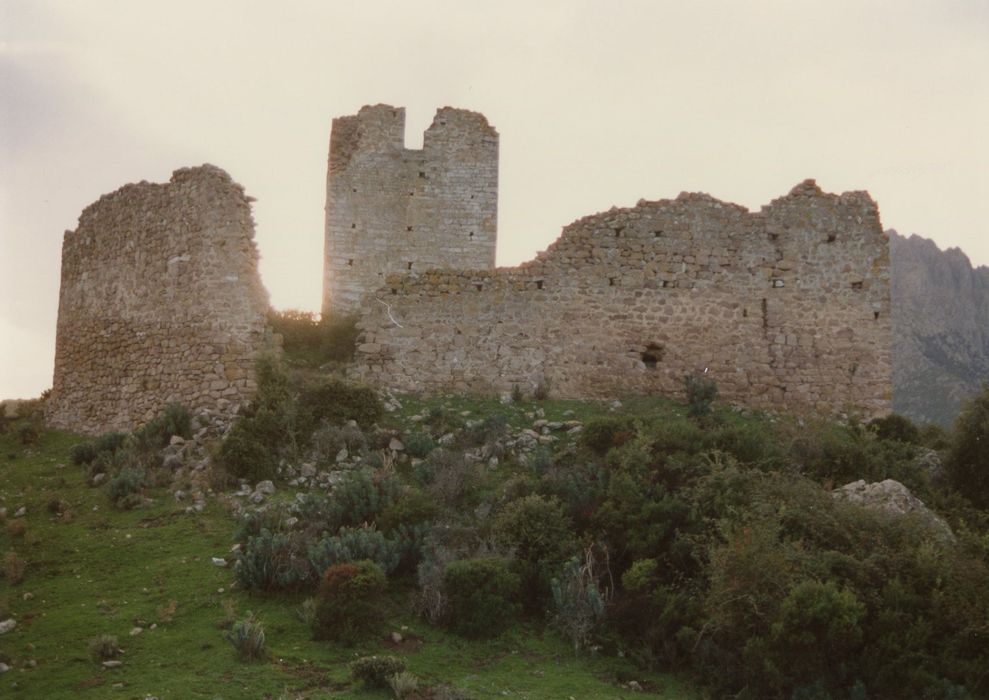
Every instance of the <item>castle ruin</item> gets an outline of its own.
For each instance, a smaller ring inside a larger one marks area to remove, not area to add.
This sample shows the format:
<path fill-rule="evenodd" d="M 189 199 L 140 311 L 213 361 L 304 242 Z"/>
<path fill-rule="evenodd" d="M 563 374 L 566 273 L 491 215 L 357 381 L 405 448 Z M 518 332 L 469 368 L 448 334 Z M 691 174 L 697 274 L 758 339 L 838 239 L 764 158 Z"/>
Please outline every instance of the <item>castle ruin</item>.
<path fill-rule="evenodd" d="M 360 313 L 362 334 L 353 374 L 360 379 L 401 391 L 459 391 L 504 392 L 548 383 L 554 396 L 573 398 L 682 394 L 684 375 L 703 373 L 716 381 L 725 400 L 758 408 L 812 409 L 830 414 L 852 409 L 873 417 L 889 411 L 891 390 L 889 255 L 876 204 L 866 193 L 825 194 L 810 179 L 755 213 L 700 193 L 587 216 L 571 224 L 546 252 L 519 267 L 493 270 L 436 270 L 417 275 L 391 275 L 377 294 L 385 305 L 366 297 Z"/>
<path fill-rule="evenodd" d="M 322 313 L 356 311 L 364 295 L 381 287 L 388 272 L 419 272 L 436 268 L 494 268 L 497 220 L 498 134 L 479 113 L 447 107 L 438 110 L 430 127 L 425 131 L 422 150 L 404 148 L 405 109 L 381 104 L 362 108 L 357 115 L 333 119 L 328 162 Z"/>
<path fill-rule="evenodd" d="M 89 434 L 132 429 L 152 418 L 170 402 L 179 402 L 192 409 L 230 417 L 255 391 L 254 361 L 272 340 L 267 326 L 268 298 L 259 278 L 250 199 L 223 169 L 207 165 L 176 170 L 168 184 L 133 183 L 101 198 L 82 212 L 77 229 L 64 235 L 53 388 L 46 406 L 47 421 L 54 427 Z"/>

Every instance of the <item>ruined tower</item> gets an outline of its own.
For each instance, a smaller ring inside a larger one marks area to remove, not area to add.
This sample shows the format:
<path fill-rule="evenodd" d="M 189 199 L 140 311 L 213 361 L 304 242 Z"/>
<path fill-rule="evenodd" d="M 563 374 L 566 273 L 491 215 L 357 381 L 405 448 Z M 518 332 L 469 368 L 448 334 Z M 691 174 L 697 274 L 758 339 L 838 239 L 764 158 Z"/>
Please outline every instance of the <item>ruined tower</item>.
<path fill-rule="evenodd" d="M 440 108 L 425 133 L 422 150 L 404 148 L 405 109 L 381 104 L 363 107 L 357 115 L 334 118 L 330 140 L 325 221 L 325 248 L 322 311 L 353 312 L 364 295 L 381 287 L 389 272 L 419 272 L 435 268 L 486 269 L 495 267 L 497 219 L 498 134 L 482 114 L 448 107 Z"/>

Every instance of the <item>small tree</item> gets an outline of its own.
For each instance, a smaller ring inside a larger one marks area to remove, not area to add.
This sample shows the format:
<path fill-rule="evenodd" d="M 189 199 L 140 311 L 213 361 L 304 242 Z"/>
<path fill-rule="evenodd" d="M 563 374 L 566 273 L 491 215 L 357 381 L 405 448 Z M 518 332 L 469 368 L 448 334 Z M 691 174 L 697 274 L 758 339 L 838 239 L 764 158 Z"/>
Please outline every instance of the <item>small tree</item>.
<path fill-rule="evenodd" d="M 590 640 L 592 631 L 604 617 L 606 592 L 602 593 L 599 583 L 600 577 L 596 570 L 596 561 L 592 549 L 588 548 L 585 552 L 583 562 L 576 555 L 565 564 L 561 577 L 552 579 L 551 585 L 555 610 L 553 622 L 558 629 L 569 638 L 573 645 L 575 656 Z"/>
<path fill-rule="evenodd" d="M 989 382 L 982 386 L 981 392 L 967 401 L 963 406 L 956 420 L 946 463 L 946 471 L 949 481 L 953 487 L 965 495 L 978 507 L 989 507 Z"/>
<path fill-rule="evenodd" d="M 692 418 L 705 418 L 711 413 L 712 405 L 718 394 L 718 390 L 716 382 L 705 375 L 685 375 L 683 379 L 688 407 L 688 415 Z"/>

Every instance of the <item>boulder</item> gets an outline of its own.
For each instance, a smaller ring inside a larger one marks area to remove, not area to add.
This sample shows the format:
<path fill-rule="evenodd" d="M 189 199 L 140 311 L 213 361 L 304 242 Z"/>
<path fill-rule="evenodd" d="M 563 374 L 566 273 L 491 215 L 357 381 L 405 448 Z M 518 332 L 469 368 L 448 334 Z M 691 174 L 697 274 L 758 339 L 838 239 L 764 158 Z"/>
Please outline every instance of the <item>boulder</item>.
<path fill-rule="evenodd" d="M 896 517 L 911 515 L 928 524 L 933 531 L 949 542 L 955 542 L 955 536 L 948 523 L 928 508 L 921 500 L 916 497 L 901 483 L 892 479 L 887 479 L 881 482 L 867 483 L 863 479 L 845 485 L 833 491 L 832 495 L 837 499 L 858 505 L 864 508 Z"/>

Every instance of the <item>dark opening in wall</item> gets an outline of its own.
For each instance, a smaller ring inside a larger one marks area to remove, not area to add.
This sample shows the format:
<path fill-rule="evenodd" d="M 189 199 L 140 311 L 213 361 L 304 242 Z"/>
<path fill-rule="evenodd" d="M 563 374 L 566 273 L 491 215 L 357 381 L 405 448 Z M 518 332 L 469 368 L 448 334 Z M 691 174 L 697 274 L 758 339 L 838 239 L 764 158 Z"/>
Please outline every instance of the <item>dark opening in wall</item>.
<path fill-rule="evenodd" d="M 474 233 L 475 232 L 471 231 L 468 236 L 471 241 L 474 237 Z"/>
<path fill-rule="evenodd" d="M 477 291 L 482 291 L 483 289 L 483 284 L 479 283 L 475 285 Z"/>
<path fill-rule="evenodd" d="M 748 314 L 748 312 L 747 308 L 743 308 L 743 312 L 742 314 L 744 318 L 747 318 Z"/>
<path fill-rule="evenodd" d="M 776 241 L 778 238 L 778 234 L 774 233 L 770 233 L 769 232 L 768 237 L 770 241 Z"/>
<path fill-rule="evenodd" d="M 352 223 L 351 228 L 352 229 L 356 229 L 356 223 Z"/>
<path fill-rule="evenodd" d="M 878 320 L 880 316 L 880 312 L 879 311 L 875 311 L 874 314 L 874 320 Z"/>
<path fill-rule="evenodd" d="M 829 233 L 827 237 L 827 243 L 833 243 L 836 241 L 837 235 L 836 233 Z"/>
<path fill-rule="evenodd" d="M 414 191 L 409 191 L 409 195 L 410 197 L 414 196 Z"/>
<path fill-rule="evenodd" d="M 352 188 L 352 192 L 355 193 L 357 192 L 357 188 Z"/>
<path fill-rule="evenodd" d="M 763 298 L 761 301 L 762 325 L 764 330 L 768 330 L 768 304 L 767 299 Z"/>
<path fill-rule="evenodd" d="M 862 290 L 864 286 L 864 285 L 863 281 L 856 281 L 851 283 L 851 288 L 854 290 Z"/>
<path fill-rule="evenodd" d="M 663 280 L 662 283 L 662 287 L 664 288 L 668 288 L 672 286 L 672 283 L 668 280 Z"/>
<path fill-rule="evenodd" d="M 413 268 L 413 262 L 409 261 L 411 262 L 407 262 L 407 270 L 412 270 Z"/>
<path fill-rule="evenodd" d="M 618 227 L 614 228 L 615 237 L 621 237 L 621 235 L 625 227 L 621 226 L 623 227 Z"/>
<path fill-rule="evenodd" d="M 663 231 L 661 230 L 653 230 L 654 238 L 661 238 L 663 235 Z"/>
<path fill-rule="evenodd" d="M 413 226 L 409 225 L 410 226 L 406 226 L 406 231 L 408 232 L 412 232 L 413 230 Z"/>
<path fill-rule="evenodd" d="M 543 289 L 544 281 L 542 280 L 538 280 L 537 279 L 536 284 L 537 289 L 541 290 Z"/>
<path fill-rule="evenodd" d="M 392 288 L 391 290 L 391 294 L 393 295 L 397 295 L 398 294 L 398 290 L 396 288 Z"/>
<path fill-rule="evenodd" d="M 426 179 L 426 173 L 423 171 L 419 171 L 418 176 L 419 174 L 419 178 L 424 179 Z"/>
<path fill-rule="evenodd" d="M 616 278 L 612 277 L 610 277 L 609 280 L 609 286 L 615 286 L 616 282 Z"/>
<path fill-rule="evenodd" d="M 348 259 L 347 262 L 347 266 L 349 267 L 353 267 L 354 263 L 354 260 L 352 259 Z"/>
<path fill-rule="evenodd" d="M 647 369 L 656 369 L 657 365 L 663 358 L 665 354 L 665 348 L 661 345 L 650 342 L 646 347 L 645 351 L 640 353 L 641 360 Z"/>

